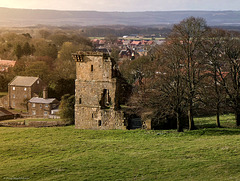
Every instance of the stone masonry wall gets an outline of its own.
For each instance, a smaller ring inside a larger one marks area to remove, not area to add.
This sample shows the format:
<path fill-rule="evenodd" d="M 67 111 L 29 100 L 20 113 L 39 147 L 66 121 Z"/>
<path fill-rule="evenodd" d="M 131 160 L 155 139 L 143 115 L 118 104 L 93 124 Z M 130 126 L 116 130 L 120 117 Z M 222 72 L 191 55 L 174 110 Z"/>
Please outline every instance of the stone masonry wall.
<path fill-rule="evenodd" d="M 119 97 L 118 90 L 119 92 L 118 86 L 119 87 L 118 79 L 114 77 L 114 67 L 113 63 L 110 58 L 106 54 L 94 52 L 79 52 L 73 55 L 75 59 L 76 63 L 76 69 L 75 94 L 75 122 L 76 128 L 83 129 L 126 129 L 126 122 L 124 118 L 124 113 L 118 109 L 119 105 L 118 104 Z"/>

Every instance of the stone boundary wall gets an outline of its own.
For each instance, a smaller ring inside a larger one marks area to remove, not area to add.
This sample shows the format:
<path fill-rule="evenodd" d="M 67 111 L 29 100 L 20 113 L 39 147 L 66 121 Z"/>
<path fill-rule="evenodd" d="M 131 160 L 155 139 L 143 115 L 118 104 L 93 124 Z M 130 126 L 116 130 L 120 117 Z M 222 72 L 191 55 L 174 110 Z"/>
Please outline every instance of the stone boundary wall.
<path fill-rule="evenodd" d="M 14 115 L 5 115 L 0 117 L 0 121 L 12 119 L 14 119 Z"/>
<path fill-rule="evenodd" d="M 32 121 L 30 122 L 7 122 L 1 123 L 0 121 L 0 127 L 52 127 L 63 126 L 67 126 L 68 124 L 61 121 L 48 121 L 50 122 L 44 121 Z"/>

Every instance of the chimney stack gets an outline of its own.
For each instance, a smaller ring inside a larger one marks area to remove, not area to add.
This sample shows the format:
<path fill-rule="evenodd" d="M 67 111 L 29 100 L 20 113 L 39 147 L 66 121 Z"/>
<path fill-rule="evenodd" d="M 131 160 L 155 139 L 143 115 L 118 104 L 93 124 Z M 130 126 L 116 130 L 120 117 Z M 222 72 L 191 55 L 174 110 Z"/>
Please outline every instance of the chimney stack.
<path fill-rule="evenodd" d="M 48 98 L 48 91 L 46 86 L 43 90 L 43 98 L 46 99 Z"/>

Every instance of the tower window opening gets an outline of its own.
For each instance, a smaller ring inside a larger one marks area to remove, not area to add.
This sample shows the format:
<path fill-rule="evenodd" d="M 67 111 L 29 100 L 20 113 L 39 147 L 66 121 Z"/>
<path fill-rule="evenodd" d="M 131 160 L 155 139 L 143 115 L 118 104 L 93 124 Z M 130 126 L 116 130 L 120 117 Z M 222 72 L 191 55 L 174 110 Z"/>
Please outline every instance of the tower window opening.
<path fill-rule="evenodd" d="M 91 65 L 91 72 L 93 72 L 93 65 Z"/>
<path fill-rule="evenodd" d="M 102 96 L 101 99 L 100 104 L 102 109 L 105 109 L 110 107 L 111 102 L 111 98 L 109 94 L 109 90 L 107 89 L 103 89 L 103 91 L 101 95 Z"/>

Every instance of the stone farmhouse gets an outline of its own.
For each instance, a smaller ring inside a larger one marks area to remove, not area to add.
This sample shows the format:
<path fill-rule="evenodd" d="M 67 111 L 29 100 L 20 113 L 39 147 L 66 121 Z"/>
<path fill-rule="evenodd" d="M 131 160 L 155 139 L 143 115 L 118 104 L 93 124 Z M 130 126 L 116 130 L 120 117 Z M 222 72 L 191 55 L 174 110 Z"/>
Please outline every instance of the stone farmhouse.
<path fill-rule="evenodd" d="M 120 81 L 118 71 L 115 64 L 113 60 L 110 59 L 109 55 L 104 53 L 98 52 L 78 52 L 73 54 L 76 64 L 75 96 L 75 124 L 76 128 L 83 129 L 127 129 L 127 121 L 122 110 L 120 110 L 119 99 L 120 101 Z"/>
<path fill-rule="evenodd" d="M 59 110 L 58 108 L 60 103 L 57 99 L 53 98 L 48 98 L 48 92 L 45 83 L 38 77 L 16 76 L 8 85 L 8 95 L 1 98 L 0 99 L 0 108 L 3 107 L 9 109 L 9 108 L 23 110 L 27 110 L 29 114 L 24 116 L 29 116 L 35 118 L 58 118 L 60 117 L 56 114 L 60 111 Z"/>
<path fill-rule="evenodd" d="M 4 97 L 1 98 L 0 102 L 0 106 L 7 108 L 20 109 L 26 109 L 27 103 L 27 101 L 31 99 L 33 97 L 38 97 L 43 91 L 46 86 L 43 82 L 39 77 L 38 77 L 17 76 L 8 84 L 8 95 Z"/>
<path fill-rule="evenodd" d="M 44 97 L 42 98 L 36 97 L 32 97 L 28 102 L 28 111 L 30 116 L 34 118 L 58 118 L 60 117 L 55 114 L 58 112 L 59 101 L 57 99 L 53 98 L 48 98 Z"/>

